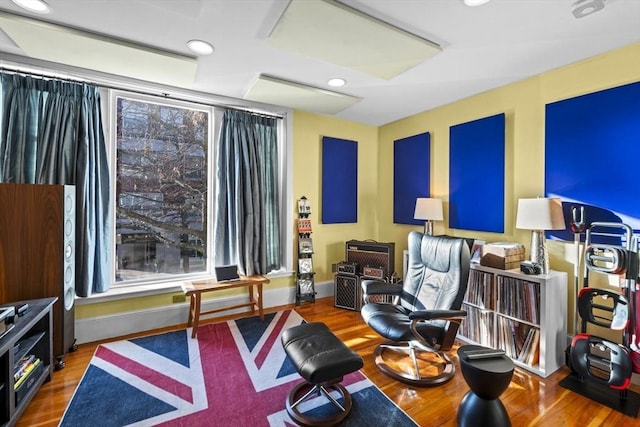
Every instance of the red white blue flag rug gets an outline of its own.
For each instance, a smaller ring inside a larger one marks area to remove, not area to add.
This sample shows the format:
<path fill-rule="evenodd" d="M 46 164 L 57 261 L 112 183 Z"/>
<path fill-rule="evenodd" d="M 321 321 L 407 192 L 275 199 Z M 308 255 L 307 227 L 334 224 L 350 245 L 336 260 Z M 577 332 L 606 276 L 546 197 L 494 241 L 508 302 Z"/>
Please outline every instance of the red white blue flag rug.
<path fill-rule="evenodd" d="M 60 422 L 60 427 L 123 426 L 294 426 L 285 409 L 286 398 L 290 390 L 302 380 L 284 352 L 280 339 L 283 330 L 305 322 L 295 311 L 289 310 L 265 315 L 264 322 L 255 317 L 199 326 L 197 339 L 190 338 L 190 329 L 104 344 L 98 347 Z M 368 378 L 358 371 L 346 376 L 342 383 L 352 395 L 354 406 L 342 426 L 416 426 L 415 422 L 378 389 Z M 305 402 L 305 412 L 320 415 L 335 408 L 324 396 Z"/>

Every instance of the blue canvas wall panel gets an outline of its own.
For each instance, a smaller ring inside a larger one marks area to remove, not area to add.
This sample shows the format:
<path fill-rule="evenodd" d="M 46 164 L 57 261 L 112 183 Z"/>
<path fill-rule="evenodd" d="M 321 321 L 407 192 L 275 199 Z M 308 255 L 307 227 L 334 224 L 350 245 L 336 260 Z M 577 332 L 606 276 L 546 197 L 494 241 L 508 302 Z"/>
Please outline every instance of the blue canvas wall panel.
<path fill-rule="evenodd" d="M 323 137 L 322 142 L 322 188 L 321 221 L 326 224 L 337 223 L 357 223 L 357 203 L 358 199 L 357 188 L 357 142 L 348 140 L 328 137 Z"/>
<path fill-rule="evenodd" d="M 394 141 L 394 154 L 393 189 L 394 193 L 393 208 L 393 223 L 418 225 L 422 225 L 425 221 L 413 219 L 417 197 L 430 197 L 430 136 L 428 132 Z"/>
<path fill-rule="evenodd" d="M 635 230 L 640 230 L 640 203 L 638 177 L 638 168 L 634 165 L 640 157 L 640 82 L 638 82 L 548 104 L 545 111 L 545 194 L 549 197 L 561 197 L 567 221 L 572 206 L 585 206 L 586 222 L 622 222 L 629 225 Z M 565 240 L 574 240 L 570 230 L 548 232 L 553 237 Z"/>
<path fill-rule="evenodd" d="M 505 135 L 505 114 L 500 114 L 450 127 L 450 166 L 449 179 L 450 191 L 449 228 L 504 233 L 504 207 Z"/>

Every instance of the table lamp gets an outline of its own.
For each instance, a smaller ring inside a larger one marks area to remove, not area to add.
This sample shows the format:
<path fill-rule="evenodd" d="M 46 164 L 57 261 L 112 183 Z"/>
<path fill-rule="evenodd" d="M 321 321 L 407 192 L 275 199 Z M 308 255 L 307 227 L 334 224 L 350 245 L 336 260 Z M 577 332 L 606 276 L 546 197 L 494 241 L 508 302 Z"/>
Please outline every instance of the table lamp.
<path fill-rule="evenodd" d="M 565 229 L 564 217 L 560 198 L 532 198 L 530 199 L 519 199 L 518 203 L 516 223 L 516 228 L 532 230 L 530 257 L 532 261 L 538 263 L 541 267 L 543 274 L 549 274 L 549 265 L 545 234 L 545 230 L 556 230 Z"/>
<path fill-rule="evenodd" d="M 425 220 L 424 233 L 428 235 L 433 235 L 433 221 L 443 221 L 443 215 L 442 200 L 435 198 L 417 198 L 415 208 L 414 219 Z"/>

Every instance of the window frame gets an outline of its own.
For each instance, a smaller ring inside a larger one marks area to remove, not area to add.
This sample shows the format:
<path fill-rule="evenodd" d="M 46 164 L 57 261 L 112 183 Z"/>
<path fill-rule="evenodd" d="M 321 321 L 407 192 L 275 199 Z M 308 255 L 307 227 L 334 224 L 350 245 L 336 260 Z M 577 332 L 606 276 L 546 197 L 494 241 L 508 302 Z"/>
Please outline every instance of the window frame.
<path fill-rule="evenodd" d="M 213 189 L 215 185 L 214 174 L 211 168 L 215 153 L 215 140 L 217 129 L 214 129 L 214 107 L 186 101 L 171 99 L 119 90 L 109 90 L 110 103 L 107 114 L 110 118 L 110 137 L 107 142 L 108 156 L 111 160 L 110 179 L 110 194 L 112 214 L 112 222 L 111 245 L 113 255 L 110 259 L 110 266 L 111 278 L 110 289 L 124 287 L 132 287 L 157 283 L 172 282 L 198 279 L 211 276 L 213 270 L 211 253 L 213 232 L 211 225 L 214 211 Z M 207 113 L 209 118 L 207 131 L 209 136 L 206 147 L 208 160 L 206 181 L 207 189 L 207 256 L 204 271 L 190 274 L 173 274 L 169 277 L 162 278 L 156 277 L 148 277 L 138 280 L 130 280 L 123 282 L 116 281 L 117 257 L 116 258 L 117 232 L 116 226 L 117 220 L 116 206 L 119 202 L 116 194 L 117 170 L 116 166 L 118 145 L 117 128 L 118 124 L 117 115 L 117 102 L 120 97 L 137 102 L 201 111 Z"/>
<path fill-rule="evenodd" d="M 135 292 L 137 288 L 148 289 L 157 285 L 158 289 L 188 281 L 213 277 L 213 237 L 214 232 L 213 219 L 215 204 L 215 173 L 216 143 L 221 125 L 224 106 L 184 99 L 169 98 L 120 89 L 111 88 L 106 91 L 108 98 L 108 108 L 103 114 L 109 118 L 104 127 L 109 129 L 105 133 L 110 167 L 110 172 L 112 221 L 110 265 L 111 276 L 110 290 L 120 291 L 130 289 Z M 207 235 L 208 242 L 206 267 L 204 272 L 176 275 L 166 278 L 151 278 L 134 281 L 117 282 L 115 273 L 117 261 L 116 252 L 116 171 L 117 151 L 117 101 L 119 97 L 145 102 L 174 106 L 180 108 L 191 108 L 209 112 L 208 166 L 207 177 L 207 214 L 208 218 Z M 289 143 L 291 131 L 288 115 L 274 114 L 270 114 L 281 118 L 278 129 L 279 153 L 279 165 L 281 221 L 281 235 L 283 252 L 280 256 L 282 269 L 269 273 L 269 277 L 290 275 L 292 271 L 293 232 L 291 226 L 293 219 L 285 200 L 291 200 L 292 181 L 290 171 L 291 148 Z M 258 114 L 269 114 L 259 110 Z"/>

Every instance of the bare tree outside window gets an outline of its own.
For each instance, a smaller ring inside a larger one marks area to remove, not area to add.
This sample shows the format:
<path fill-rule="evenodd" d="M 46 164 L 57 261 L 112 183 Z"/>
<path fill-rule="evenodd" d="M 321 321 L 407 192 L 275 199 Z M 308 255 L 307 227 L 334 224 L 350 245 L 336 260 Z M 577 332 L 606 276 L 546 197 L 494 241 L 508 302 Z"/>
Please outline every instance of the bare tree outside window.
<path fill-rule="evenodd" d="M 116 281 L 147 280 L 167 278 L 185 274 L 206 271 L 207 247 L 207 189 L 209 112 L 119 97 L 117 101 L 116 208 L 116 250 L 117 256 Z"/>

